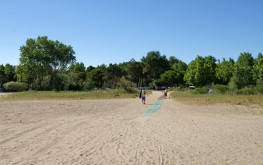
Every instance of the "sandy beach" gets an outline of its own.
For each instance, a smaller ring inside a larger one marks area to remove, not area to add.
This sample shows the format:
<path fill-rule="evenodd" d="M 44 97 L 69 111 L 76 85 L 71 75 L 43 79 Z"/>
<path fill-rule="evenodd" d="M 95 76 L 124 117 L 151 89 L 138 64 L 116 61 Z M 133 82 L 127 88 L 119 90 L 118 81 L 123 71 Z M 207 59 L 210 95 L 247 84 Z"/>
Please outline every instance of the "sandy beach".
<path fill-rule="evenodd" d="M 145 106 L 139 99 L 80 101 L 34 101 L 0 102 L 0 165 L 19 164 L 33 165 L 48 164 L 103 164 L 107 165 L 112 164 L 169 164 L 173 165 L 182 164 L 210 164 L 263 165 L 263 116 L 256 113 L 259 109 L 242 106 L 228 105 L 211 105 L 207 106 L 187 105 L 171 99 L 164 99 L 159 109 L 154 113 L 150 115 L 144 115 L 146 111 L 154 105 L 161 94 L 160 92 L 154 92 L 147 98 Z"/>

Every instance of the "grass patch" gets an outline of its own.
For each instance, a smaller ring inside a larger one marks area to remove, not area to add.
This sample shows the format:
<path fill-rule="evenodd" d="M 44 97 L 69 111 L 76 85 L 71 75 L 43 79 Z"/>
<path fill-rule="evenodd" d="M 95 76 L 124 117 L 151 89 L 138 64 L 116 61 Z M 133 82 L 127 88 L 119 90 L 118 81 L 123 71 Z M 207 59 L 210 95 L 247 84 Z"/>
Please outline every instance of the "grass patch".
<path fill-rule="evenodd" d="M 171 92 L 171 98 L 175 99 L 175 100 L 189 104 L 202 105 L 210 105 L 220 103 L 225 103 L 235 105 L 255 105 L 263 106 L 263 95 L 237 95 L 225 94 L 227 95 L 219 94 L 192 94 L 188 91 L 183 92 L 181 91 L 175 91 Z"/>
<path fill-rule="evenodd" d="M 60 92 L 52 91 L 28 91 L 15 93 L 4 96 L 0 96 L 0 101 L 14 101 L 33 100 L 88 100 L 109 99 L 120 99 L 131 98 L 135 98 L 139 96 L 139 90 L 133 90 L 128 92 L 128 91 L 121 89 L 115 89 L 111 90 L 102 90 L 82 91 L 58 91 Z"/>

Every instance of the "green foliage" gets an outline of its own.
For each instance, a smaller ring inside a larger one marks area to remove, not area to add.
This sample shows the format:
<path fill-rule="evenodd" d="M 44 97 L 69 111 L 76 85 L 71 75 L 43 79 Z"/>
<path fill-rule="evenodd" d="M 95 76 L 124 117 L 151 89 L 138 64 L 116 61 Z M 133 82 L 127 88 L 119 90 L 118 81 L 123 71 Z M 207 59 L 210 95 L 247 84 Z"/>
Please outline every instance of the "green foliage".
<path fill-rule="evenodd" d="M 210 84 L 215 81 L 215 73 L 216 63 L 215 65 L 216 60 L 214 57 L 210 56 L 204 58 L 200 56 L 197 56 L 197 58 L 189 64 L 185 74 L 184 79 L 189 85 L 199 86 L 203 86 L 209 84 Z"/>
<path fill-rule="evenodd" d="M 185 63 L 180 60 L 179 59 L 177 63 L 174 63 L 174 65 L 172 67 L 173 70 L 176 71 L 177 75 L 176 74 L 177 79 L 176 83 L 178 87 L 179 84 L 185 84 L 184 80 L 184 76 L 186 72 L 187 68 L 188 67 L 186 63 Z"/>
<path fill-rule="evenodd" d="M 220 83 L 226 85 L 228 84 L 233 74 L 234 68 L 234 63 L 232 59 L 230 57 L 229 61 L 226 61 L 224 57 L 222 62 L 218 64 L 217 65 L 216 70 L 215 68 L 216 73 L 215 77 L 216 77 L 218 83 Z"/>
<path fill-rule="evenodd" d="M 133 82 L 136 83 L 137 86 L 139 86 L 140 80 L 143 76 L 143 70 L 141 62 L 138 62 L 133 59 L 132 59 L 128 62 L 127 69 L 128 79 Z"/>
<path fill-rule="evenodd" d="M 238 89 L 233 77 L 229 80 L 231 81 L 228 83 L 228 88 L 234 95 L 237 90 Z"/>
<path fill-rule="evenodd" d="M 246 88 L 242 88 L 237 90 L 237 94 L 240 94 L 238 95 L 242 94 L 247 95 L 251 95 L 255 94 L 254 89 L 251 87 L 244 87 Z"/>
<path fill-rule="evenodd" d="M 89 81 L 93 84 L 94 84 L 95 87 L 102 88 L 102 87 L 104 83 L 105 69 L 106 68 L 105 65 L 102 65 L 98 67 L 89 72 L 88 71 L 87 77 L 87 81 Z"/>
<path fill-rule="evenodd" d="M 150 88 L 155 89 L 155 85 L 157 85 L 158 87 L 159 83 L 157 80 L 153 80 L 150 84 L 149 82 L 149 87 L 152 87 Z"/>
<path fill-rule="evenodd" d="M 119 80 L 121 79 L 122 75 L 122 70 L 119 65 L 115 64 L 109 64 L 109 66 L 105 68 L 104 84 L 107 84 L 107 86 L 112 86 L 110 87 L 115 88 Z"/>
<path fill-rule="evenodd" d="M 35 89 L 39 90 L 44 89 L 41 83 L 44 77 L 50 76 L 49 85 L 49 90 L 54 89 L 62 89 L 56 85 L 60 85 L 61 80 L 61 74 L 58 74 L 64 72 L 68 64 L 75 61 L 75 55 L 74 57 L 75 52 L 73 50 L 71 46 L 64 45 L 64 44 L 58 41 L 54 41 L 50 40 L 45 36 L 43 37 L 38 37 L 36 40 L 31 38 L 26 40 L 26 45 L 20 46 L 20 63 L 16 70 L 18 81 L 23 82 L 28 84 L 31 89 Z"/>
<path fill-rule="evenodd" d="M 216 91 L 221 94 L 225 94 L 229 89 L 228 86 L 224 85 L 217 84 L 214 89 Z"/>
<path fill-rule="evenodd" d="M 238 89 L 240 89 L 249 85 L 253 85 L 255 84 L 255 80 L 253 80 L 253 74 L 252 70 L 254 62 L 254 60 L 251 54 L 249 53 L 241 53 L 238 59 L 234 69 L 233 75 L 233 79 L 232 81 L 234 82 Z"/>
<path fill-rule="evenodd" d="M 69 71 L 72 72 L 77 72 L 75 73 L 81 72 L 85 72 L 86 68 L 85 69 L 84 63 L 80 62 L 80 64 L 78 61 L 77 63 L 73 64 L 75 63 L 71 63 L 71 65 L 69 67 Z"/>
<path fill-rule="evenodd" d="M 163 85 L 168 86 L 174 86 L 174 85 L 179 83 L 182 78 L 180 73 L 173 70 L 169 70 L 160 75 L 160 81 Z"/>
<path fill-rule="evenodd" d="M 197 88 L 191 93 L 194 94 L 207 94 L 209 90 L 209 88 L 207 87 L 203 87 L 201 88 Z"/>
<path fill-rule="evenodd" d="M 0 88 L 4 86 L 2 85 L 7 82 L 7 79 L 5 73 L 5 69 L 4 65 L 0 65 Z"/>
<path fill-rule="evenodd" d="M 143 72 L 145 80 L 145 83 L 148 84 L 154 80 L 155 80 L 159 79 L 160 75 L 166 71 L 170 68 L 169 63 L 165 55 L 161 56 L 159 51 L 150 51 L 152 52 L 148 52 L 146 57 L 144 57 L 141 59 L 143 68 Z"/>
<path fill-rule="evenodd" d="M 254 88 L 255 94 L 258 94 L 263 95 L 263 86 L 262 85 L 258 85 Z"/>
<path fill-rule="evenodd" d="M 5 67 L 5 75 L 7 79 L 7 82 L 14 81 L 16 81 L 15 72 L 16 67 L 9 64 L 6 64 Z"/>
<path fill-rule="evenodd" d="M 131 83 L 127 80 L 126 80 L 124 76 L 120 79 L 120 80 L 118 84 L 121 88 L 125 90 L 129 90 L 130 86 Z"/>
<path fill-rule="evenodd" d="M 169 63 L 170 69 L 172 69 L 174 65 L 175 64 L 179 62 L 180 60 L 173 56 L 170 56 L 169 59 Z"/>
<path fill-rule="evenodd" d="M 261 53 L 260 52 L 258 56 L 255 60 L 255 63 L 253 67 L 253 72 L 252 70 L 253 74 L 253 79 L 257 81 L 263 81 L 263 57 Z"/>
<path fill-rule="evenodd" d="M 25 91 L 27 89 L 27 85 L 25 83 L 13 82 L 9 82 L 7 83 L 6 83 L 3 85 L 5 90 L 9 92 L 18 92 Z"/>

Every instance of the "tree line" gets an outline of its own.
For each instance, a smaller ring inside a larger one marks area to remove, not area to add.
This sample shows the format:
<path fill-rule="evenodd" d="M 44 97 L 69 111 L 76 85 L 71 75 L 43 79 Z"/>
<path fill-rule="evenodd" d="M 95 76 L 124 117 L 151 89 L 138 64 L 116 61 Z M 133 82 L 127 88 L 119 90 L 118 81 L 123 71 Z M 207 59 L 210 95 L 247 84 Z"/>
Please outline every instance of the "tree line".
<path fill-rule="evenodd" d="M 90 66 L 85 66 L 83 62 L 76 62 L 75 52 L 71 46 L 63 44 L 62 42 L 49 40 L 47 36 L 41 37 L 40 36 L 35 39 L 30 38 L 26 40 L 26 44 L 20 47 L 20 62 L 18 66 L 14 66 L 9 64 L 4 65 L 0 65 L 0 88 L 5 87 L 4 84 L 11 82 L 22 83 L 26 85 L 27 89 L 36 90 L 87 90 L 95 88 L 111 87 L 109 88 L 130 87 L 147 86 L 154 87 L 155 85 L 162 86 L 178 86 L 185 85 L 202 86 L 216 84 L 228 85 L 232 89 L 239 89 L 250 86 L 262 85 L 263 79 L 263 57 L 261 53 L 258 54 L 257 58 L 253 58 L 251 53 L 245 52 L 240 54 L 236 62 L 232 58 L 219 60 L 212 56 L 205 56 L 207 57 L 198 56 L 188 64 L 180 60 L 173 56 L 169 57 L 169 59 L 158 51 L 150 51 L 138 61 L 131 59 L 130 61 L 117 64 L 111 64 L 107 65 L 103 64 L 96 67 Z"/>

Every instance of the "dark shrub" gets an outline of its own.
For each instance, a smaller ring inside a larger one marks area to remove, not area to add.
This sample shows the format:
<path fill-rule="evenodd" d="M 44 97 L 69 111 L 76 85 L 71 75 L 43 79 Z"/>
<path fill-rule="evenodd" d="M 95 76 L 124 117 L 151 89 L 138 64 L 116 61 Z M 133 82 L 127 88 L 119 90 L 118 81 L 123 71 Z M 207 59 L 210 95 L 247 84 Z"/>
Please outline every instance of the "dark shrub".
<path fill-rule="evenodd" d="M 209 88 L 207 87 L 204 87 L 200 88 L 196 88 L 193 92 L 193 94 L 207 94 L 209 90 Z"/>
<path fill-rule="evenodd" d="M 27 89 L 27 85 L 25 83 L 15 82 L 11 82 L 13 81 L 6 83 L 4 85 L 4 89 L 9 92 L 18 92 L 25 91 Z"/>
<path fill-rule="evenodd" d="M 240 94 L 251 95 L 255 94 L 254 89 L 251 87 L 247 88 L 249 87 L 244 87 L 246 88 L 242 88 L 237 91 L 237 94 Z"/>
<path fill-rule="evenodd" d="M 226 85 L 216 85 L 214 89 L 216 91 L 221 94 L 225 94 L 229 89 Z"/>
<path fill-rule="evenodd" d="M 263 92 L 263 86 L 261 85 L 259 85 L 254 88 L 255 94 L 261 94 L 262 96 Z"/>

